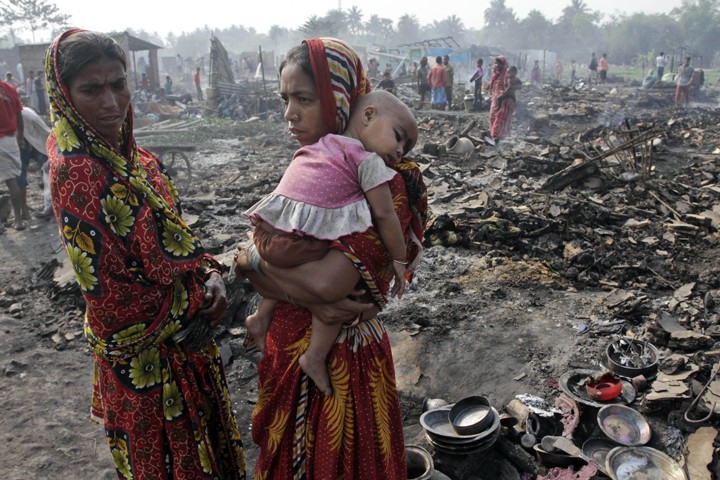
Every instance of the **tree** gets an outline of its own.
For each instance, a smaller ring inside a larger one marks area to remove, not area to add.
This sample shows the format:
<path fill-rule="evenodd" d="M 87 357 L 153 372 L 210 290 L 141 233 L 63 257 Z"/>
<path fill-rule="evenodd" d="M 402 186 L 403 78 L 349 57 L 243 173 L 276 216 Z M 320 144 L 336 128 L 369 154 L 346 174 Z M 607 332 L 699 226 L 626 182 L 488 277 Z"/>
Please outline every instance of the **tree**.
<path fill-rule="evenodd" d="M 576 16 L 576 15 L 589 13 L 590 11 L 589 7 L 586 5 L 584 0 L 571 0 L 571 4 L 563 9 L 563 16 L 572 17 Z"/>
<path fill-rule="evenodd" d="M 313 15 L 298 29 L 309 37 L 330 36 L 339 36 L 336 30 L 336 25 L 326 18 L 321 18 L 316 15 Z"/>
<path fill-rule="evenodd" d="M 484 12 L 485 26 L 494 29 L 505 29 L 514 25 L 517 21 L 516 16 L 513 10 L 505 5 L 505 0 L 492 0 L 490 5 Z"/>
<path fill-rule="evenodd" d="M 371 42 L 376 43 L 387 43 L 385 42 L 379 42 L 380 39 L 386 40 L 394 34 L 393 24 L 392 20 L 386 18 L 382 18 L 377 15 L 372 15 L 365 25 L 365 29 L 370 38 Z"/>
<path fill-rule="evenodd" d="M 517 35 L 515 36 L 521 43 L 517 46 L 527 49 L 544 49 L 548 47 L 548 38 L 552 28 L 552 23 L 538 10 L 535 9 L 530 11 L 526 17 L 520 21 L 517 27 Z"/>
<path fill-rule="evenodd" d="M 13 0 L 12 2 L 5 0 L 0 0 L 0 19 L 4 25 L 15 25 L 26 26 L 31 31 L 33 42 L 35 42 L 35 31 L 63 27 L 67 25 L 71 15 L 61 13 L 58 7 L 53 3 L 43 0 Z"/>
<path fill-rule="evenodd" d="M 682 35 L 689 46 L 696 50 L 705 60 L 712 59 L 720 44 L 720 0 L 683 0 L 682 7 L 678 9 L 673 10 L 671 14 L 679 16 L 678 21 Z"/>
<path fill-rule="evenodd" d="M 457 39 L 459 39 L 464 35 L 465 28 L 461 19 L 455 15 L 451 15 L 440 21 L 434 21 L 433 25 L 439 35 L 444 37 L 453 36 Z"/>
<path fill-rule="evenodd" d="M 405 14 L 399 18 L 397 25 L 397 35 L 398 43 L 403 44 L 413 43 L 420 40 L 420 25 L 419 21 L 415 15 Z"/>
<path fill-rule="evenodd" d="M 340 32 L 344 32 L 348 29 L 348 25 L 347 14 L 341 10 L 337 9 L 328 11 L 324 18 L 329 24 L 333 25 L 333 29 L 336 33 L 333 35 L 338 36 Z"/>
<path fill-rule="evenodd" d="M 517 19 L 514 11 L 505 5 L 505 0 L 492 0 L 489 7 L 485 9 L 484 13 L 485 27 L 481 33 L 480 40 L 487 43 L 506 48 L 511 46 L 509 45 L 515 42 L 515 38 L 512 33 L 517 23 Z"/>
<path fill-rule="evenodd" d="M 347 20 L 350 33 L 356 36 L 360 35 L 363 31 L 363 21 L 362 23 L 363 14 L 361 10 L 356 6 L 352 6 L 348 11 L 347 16 Z"/>
<path fill-rule="evenodd" d="M 269 38 L 273 41 L 274 49 L 277 51 L 278 41 L 282 36 L 286 35 L 286 31 L 284 28 L 277 25 L 272 25 L 270 29 L 268 34 Z"/>

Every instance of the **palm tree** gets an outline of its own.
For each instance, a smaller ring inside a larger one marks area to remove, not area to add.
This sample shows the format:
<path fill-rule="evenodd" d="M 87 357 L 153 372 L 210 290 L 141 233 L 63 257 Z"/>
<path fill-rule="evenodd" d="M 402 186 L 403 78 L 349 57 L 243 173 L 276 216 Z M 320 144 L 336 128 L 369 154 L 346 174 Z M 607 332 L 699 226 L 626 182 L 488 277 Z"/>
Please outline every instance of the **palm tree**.
<path fill-rule="evenodd" d="M 571 0 L 571 4 L 563 9 L 563 15 L 567 14 L 573 16 L 580 14 L 584 14 L 589 12 L 590 10 L 586 4 L 584 0 Z"/>
<path fill-rule="evenodd" d="M 514 11 L 505 5 L 505 0 L 492 0 L 490 6 L 484 11 L 485 25 L 487 27 L 496 28 L 494 29 L 508 27 L 517 21 Z"/>
<path fill-rule="evenodd" d="M 356 6 L 352 6 L 348 11 L 347 16 L 347 20 L 350 32 L 354 35 L 360 35 L 363 30 L 363 25 L 362 21 L 363 15 L 362 11 Z"/>
<path fill-rule="evenodd" d="M 277 25 L 272 25 L 270 29 L 268 34 L 269 38 L 273 41 L 274 49 L 277 50 L 277 46 L 279 38 L 285 34 L 285 29 Z"/>
<path fill-rule="evenodd" d="M 439 34 L 443 36 L 462 36 L 465 30 L 465 28 L 461 19 L 455 15 L 450 15 L 452 16 L 447 17 L 439 22 L 435 21 L 433 23 L 434 27 Z"/>
<path fill-rule="evenodd" d="M 405 43 L 411 43 L 420 40 L 420 25 L 419 21 L 415 15 L 405 14 L 399 18 L 397 25 L 397 31 L 398 43 L 404 44 Z"/>
<path fill-rule="evenodd" d="M 335 25 L 331 23 L 325 18 L 320 18 L 316 15 L 313 15 L 298 29 L 309 37 L 328 36 L 337 36 L 337 32 L 335 30 Z"/>
<path fill-rule="evenodd" d="M 371 42 L 377 43 L 379 39 L 386 39 L 394 33 L 393 24 L 392 20 L 386 18 L 382 18 L 377 15 L 372 15 L 365 25 L 365 30 L 370 37 Z"/>
<path fill-rule="evenodd" d="M 346 30 L 348 23 L 347 18 L 347 14 L 341 10 L 337 9 L 329 11 L 323 19 L 329 23 L 327 24 L 333 25 L 334 32 L 337 32 L 332 35 L 336 35 Z"/>

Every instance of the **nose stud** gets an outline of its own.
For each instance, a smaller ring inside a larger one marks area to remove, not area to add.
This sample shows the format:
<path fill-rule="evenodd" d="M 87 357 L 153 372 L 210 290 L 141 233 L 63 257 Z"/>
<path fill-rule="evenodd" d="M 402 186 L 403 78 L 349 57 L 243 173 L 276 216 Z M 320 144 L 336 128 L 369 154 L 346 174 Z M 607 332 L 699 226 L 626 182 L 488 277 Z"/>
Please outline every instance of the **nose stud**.
<path fill-rule="evenodd" d="M 299 121 L 299 114 L 296 114 L 292 116 L 293 120 L 298 121 Z"/>

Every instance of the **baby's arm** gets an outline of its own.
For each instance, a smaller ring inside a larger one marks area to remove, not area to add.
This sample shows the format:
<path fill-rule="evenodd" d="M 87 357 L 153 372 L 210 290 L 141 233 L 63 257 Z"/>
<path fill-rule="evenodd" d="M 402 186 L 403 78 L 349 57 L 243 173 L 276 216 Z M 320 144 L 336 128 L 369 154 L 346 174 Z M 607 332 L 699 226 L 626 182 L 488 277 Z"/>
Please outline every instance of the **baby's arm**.
<path fill-rule="evenodd" d="M 384 183 L 365 192 L 366 197 L 371 209 L 374 224 L 379 232 L 380 236 L 392 259 L 392 265 L 395 276 L 395 281 L 392 288 L 391 295 L 401 298 L 406 284 L 405 276 L 406 264 L 406 245 L 400 221 L 395 211 L 392 195 L 388 184 Z"/>

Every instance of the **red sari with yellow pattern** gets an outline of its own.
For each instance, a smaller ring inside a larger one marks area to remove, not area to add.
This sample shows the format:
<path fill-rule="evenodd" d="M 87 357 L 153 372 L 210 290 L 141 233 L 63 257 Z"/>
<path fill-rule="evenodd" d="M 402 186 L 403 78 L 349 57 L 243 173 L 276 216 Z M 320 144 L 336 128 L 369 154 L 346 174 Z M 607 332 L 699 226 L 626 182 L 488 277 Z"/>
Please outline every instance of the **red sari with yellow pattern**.
<path fill-rule="evenodd" d="M 130 107 L 121 132 L 120 151 L 113 150 L 74 110 L 66 84 L 61 84 L 56 67 L 57 45 L 74 30 L 59 36 L 47 54 L 46 63 L 53 127 L 48 143 L 53 208 L 68 255 L 86 304 L 85 331 L 96 364 L 91 412 L 92 419 L 103 423 L 119 478 L 131 480 L 188 479 L 245 479 L 244 451 L 234 416 L 219 351 L 212 340 L 192 352 L 178 337 L 192 322 L 205 320 L 195 317 L 204 299 L 204 280 L 210 269 L 218 268 L 217 262 L 204 252 L 198 238 L 182 219 L 175 188 L 157 158 L 134 144 Z"/>

